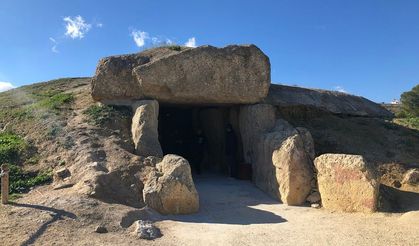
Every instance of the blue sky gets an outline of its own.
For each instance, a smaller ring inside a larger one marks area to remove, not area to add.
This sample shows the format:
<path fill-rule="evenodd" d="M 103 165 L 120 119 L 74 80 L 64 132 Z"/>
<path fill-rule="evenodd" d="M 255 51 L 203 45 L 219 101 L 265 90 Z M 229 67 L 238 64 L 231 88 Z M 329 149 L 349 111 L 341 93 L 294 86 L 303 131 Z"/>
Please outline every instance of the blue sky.
<path fill-rule="evenodd" d="M 161 1 L 157 0 L 115 1 L 58 1 L 0 0 L 0 88 L 16 86 L 63 77 L 93 76 L 98 59 L 111 55 L 136 52 L 149 47 L 167 42 L 179 44 L 224 46 L 235 43 L 241 44 L 254 43 L 270 57 L 272 68 L 272 82 L 315 88 L 343 90 L 353 94 L 364 96 L 377 102 L 390 101 L 419 83 L 419 0 L 324 0 L 229 1 L 225 0 L 199 1 Z"/>

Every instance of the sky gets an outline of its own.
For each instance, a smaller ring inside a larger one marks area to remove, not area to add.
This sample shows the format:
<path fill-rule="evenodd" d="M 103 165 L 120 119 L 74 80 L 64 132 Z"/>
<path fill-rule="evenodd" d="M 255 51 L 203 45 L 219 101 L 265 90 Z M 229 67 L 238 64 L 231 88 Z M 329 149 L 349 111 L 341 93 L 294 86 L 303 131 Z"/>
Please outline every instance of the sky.
<path fill-rule="evenodd" d="M 46 0 L 0 0 L 0 91 L 23 85 L 65 77 L 93 76 L 99 59 L 106 56 L 138 52 L 159 45 L 172 44 L 192 46 L 210 45 L 221 47 L 231 44 L 255 44 L 270 58 L 272 82 L 305 87 L 341 91 L 365 97 L 377 102 L 387 102 L 399 98 L 401 93 L 409 90 L 419 82 L 419 0 L 288 0 L 256 1 L 242 0 L 238 1 L 218 0 L 195 1 L 189 0 L 168 1 L 152 0 L 118 1 L 74 0 L 70 1 Z"/>

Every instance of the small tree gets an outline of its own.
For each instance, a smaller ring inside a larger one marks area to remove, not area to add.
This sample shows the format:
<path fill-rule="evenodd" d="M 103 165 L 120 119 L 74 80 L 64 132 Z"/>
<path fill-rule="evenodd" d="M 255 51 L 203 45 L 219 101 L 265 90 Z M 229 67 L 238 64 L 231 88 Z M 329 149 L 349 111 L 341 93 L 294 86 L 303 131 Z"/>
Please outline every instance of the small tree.
<path fill-rule="evenodd" d="M 419 84 L 418 84 L 410 91 L 406 92 L 401 95 L 402 111 L 406 116 L 417 117 L 419 117 Z"/>

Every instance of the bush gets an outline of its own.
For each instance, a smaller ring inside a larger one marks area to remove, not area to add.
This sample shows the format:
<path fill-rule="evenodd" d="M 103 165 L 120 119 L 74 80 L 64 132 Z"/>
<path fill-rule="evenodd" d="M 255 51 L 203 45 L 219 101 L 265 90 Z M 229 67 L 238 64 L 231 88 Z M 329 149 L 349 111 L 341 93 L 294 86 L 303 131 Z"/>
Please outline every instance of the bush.
<path fill-rule="evenodd" d="M 29 173 L 24 171 L 19 167 L 15 165 L 10 165 L 9 181 L 10 183 L 10 193 L 20 193 L 29 192 L 30 188 L 36 186 L 51 182 L 52 180 L 52 171 L 44 171 L 36 173 Z"/>
<path fill-rule="evenodd" d="M 402 110 L 401 115 L 403 115 L 409 117 L 419 117 L 419 85 L 416 85 L 412 90 L 404 93 L 401 96 Z"/>
<path fill-rule="evenodd" d="M 15 164 L 19 161 L 21 157 L 24 153 L 27 148 L 27 144 L 25 142 L 21 137 L 17 135 L 12 133 L 7 132 L 5 133 L 0 133 L 0 164 L 4 163 L 8 163 Z"/>
<path fill-rule="evenodd" d="M 112 107 L 104 105 L 92 105 L 83 112 L 85 114 L 89 116 L 89 123 L 90 123 L 94 125 L 102 125 L 108 121 L 111 117 L 112 113 L 114 110 Z"/>

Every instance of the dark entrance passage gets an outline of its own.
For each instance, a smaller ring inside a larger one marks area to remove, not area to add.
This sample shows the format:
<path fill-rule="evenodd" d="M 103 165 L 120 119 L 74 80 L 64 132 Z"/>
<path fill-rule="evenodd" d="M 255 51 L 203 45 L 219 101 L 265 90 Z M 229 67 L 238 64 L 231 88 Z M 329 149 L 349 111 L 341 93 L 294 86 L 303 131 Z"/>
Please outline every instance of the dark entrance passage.
<path fill-rule="evenodd" d="M 243 162 L 243 154 L 242 145 L 238 123 L 238 107 L 233 106 L 217 107 L 207 107 L 176 105 L 160 105 L 159 120 L 159 138 L 164 154 L 176 154 L 185 157 L 190 163 L 194 174 L 199 174 L 207 172 L 216 173 L 230 176 L 239 177 L 240 167 Z"/>

